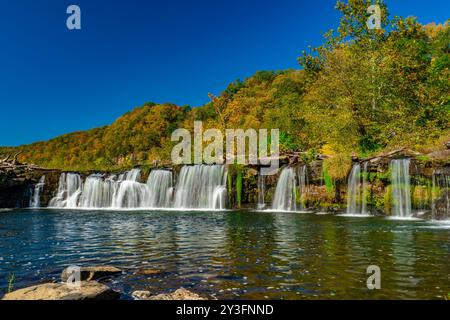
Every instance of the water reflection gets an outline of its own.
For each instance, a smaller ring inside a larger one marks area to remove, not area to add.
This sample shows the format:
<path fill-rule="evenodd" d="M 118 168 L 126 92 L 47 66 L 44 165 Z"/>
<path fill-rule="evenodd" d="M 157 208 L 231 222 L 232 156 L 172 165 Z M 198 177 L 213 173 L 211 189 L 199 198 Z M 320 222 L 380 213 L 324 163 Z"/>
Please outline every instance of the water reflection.
<path fill-rule="evenodd" d="M 135 290 L 149 289 L 153 292 L 162 292 L 182 286 L 217 298 L 330 299 L 442 298 L 449 290 L 448 259 L 450 255 L 450 230 L 440 225 L 422 221 L 398 221 L 379 218 L 352 218 L 293 213 L 247 212 L 117 212 L 28 210 L 3 213 L 0 217 L 0 289 L 4 292 L 10 274 L 15 273 L 17 288 L 53 278 L 58 279 L 62 269 L 70 264 L 83 265 L 111 264 L 126 269 L 125 274 L 112 280 L 110 285 L 129 294 Z M 380 265 L 382 276 L 382 290 L 368 290 L 366 268 L 370 265 Z M 162 270 L 160 274 L 143 276 L 136 271 L 142 268 Z"/>

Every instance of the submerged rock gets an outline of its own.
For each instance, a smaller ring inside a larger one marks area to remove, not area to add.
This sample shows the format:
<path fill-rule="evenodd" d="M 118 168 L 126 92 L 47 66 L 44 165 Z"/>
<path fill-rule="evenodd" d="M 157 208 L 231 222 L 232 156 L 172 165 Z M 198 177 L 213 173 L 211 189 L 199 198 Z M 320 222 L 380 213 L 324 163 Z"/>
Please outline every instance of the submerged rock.
<path fill-rule="evenodd" d="M 112 266 L 93 266 L 89 267 L 81 267 L 80 274 L 80 281 L 88 281 L 97 280 L 103 278 L 120 274 L 122 270 L 116 267 Z M 68 268 L 65 268 L 62 273 L 61 278 L 63 282 L 66 282 L 71 274 Z"/>
<path fill-rule="evenodd" d="M 163 271 L 157 269 L 145 268 L 140 268 L 142 269 L 138 269 L 135 273 L 139 275 L 154 275 L 163 273 Z"/>
<path fill-rule="evenodd" d="M 82 281 L 80 287 L 69 286 L 65 283 L 48 283 L 29 287 L 17 290 L 7 294 L 1 300 L 115 300 L 120 298 L 120 293 L 115 291 L 103 284 L 93 281 L 88 281 L 90 282 Z"/>

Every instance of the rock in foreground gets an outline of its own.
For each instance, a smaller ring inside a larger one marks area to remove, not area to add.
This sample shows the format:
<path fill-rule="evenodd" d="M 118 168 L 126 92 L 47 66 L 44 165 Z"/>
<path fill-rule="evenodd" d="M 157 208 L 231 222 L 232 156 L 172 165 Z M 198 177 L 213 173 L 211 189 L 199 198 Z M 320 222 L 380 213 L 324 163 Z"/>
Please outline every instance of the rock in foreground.
<path fill-rule="evenodd" d="M 137 291 L 133 292 L 132 296 L 136 299 L 141 300 L 208 300 L 188 290 L 183 288 L 181 288 L 172 293 L 153 295 L 148 291 Z"/>
<path fill-rule="evenodd" d="M 97 280 L 103 278 L 120 274 L 122 270 L 116 267 L 110 266 L 94 266 L 90 267 L 81 267 L 80 272 L 80 281 L 88 281 Z M 62 271 L 61 280 L 66 283 L 68 279 L 71 274 L 67 268 Z"/>
<path fill-rule="evenodd" d="M 135 291 L 132 293 L 132 297 L 136 300 L 149 300 L 151 298 L 152 294 L 150 291 Z"/>
<path fill-rule="evenodd" d="M 29 287 L 17 290 L 7 294 L 1 300 L 115 300 L 120 298 L 120 293 L 117 292 L 111 289 L 107 286 L 94 281 L 88 281 L 90 282 L 82 281 L 80 288 L 70 286 L 65 283 L 48 283 Z"/>

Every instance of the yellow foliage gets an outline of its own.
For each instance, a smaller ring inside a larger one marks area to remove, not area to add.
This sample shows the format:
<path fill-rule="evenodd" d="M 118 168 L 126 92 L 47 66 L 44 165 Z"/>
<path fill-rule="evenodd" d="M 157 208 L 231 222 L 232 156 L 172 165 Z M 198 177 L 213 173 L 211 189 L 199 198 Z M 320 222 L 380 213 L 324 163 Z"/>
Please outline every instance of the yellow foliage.
<path fill-rule="evenodd" d="M 338 180 L 345 179 L 350 171 L 352 166 L 352 162 L 351 157 L 348 153 L 344 151 L 340 152 L 336 152 L 330 145 L 326 145 L 322 148 L 322 152 L 328 156 L 324 161 L 323 165 L 331 179 Z"/>

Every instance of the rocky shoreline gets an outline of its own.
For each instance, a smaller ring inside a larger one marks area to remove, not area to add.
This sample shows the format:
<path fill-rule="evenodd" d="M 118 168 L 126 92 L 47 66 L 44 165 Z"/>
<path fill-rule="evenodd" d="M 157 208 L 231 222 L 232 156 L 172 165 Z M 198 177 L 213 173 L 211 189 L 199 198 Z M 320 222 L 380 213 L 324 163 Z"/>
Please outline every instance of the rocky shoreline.
<path fill-rule="evenodd" d="M 44 174 L 46 177 L 47 183 L 50 188 L 45 188 L 41 194 L 42 202 L 47 204 L 53 195 L 54 191 L 52 187 L 53 185 L 57 185 L 61 170 L 42 168 L 34 164 L 20 163 L 14 157 L 12 160 L 8 157 L 0 161 L 0 208 L 20 208 L 29 207 L 31 189 Z"/>
<path fill-rule="evenodd" d="M 80 268 L 79 277 L 78 282 L 74 282 L 72 277 L 72 269 L 67 268 L 62 271 L 60 282 L 50 282 L 23 288 L 6 293 L 1 300 L 117 300 L 124 296 L 124 294 L 113 289 L 101 282 L 127 272 L 113 266 L 91 266 Z M 158 293 L 154 293 L 148 290 L 144 290 L 134 291 L 130 296 L 135 300 L 208 300 L 199 295 L 184 288 L 180 288 L 172 292 Z M 154 270 L 152 269 L 140 270 L 146 274 L 153 274 Z"/>

